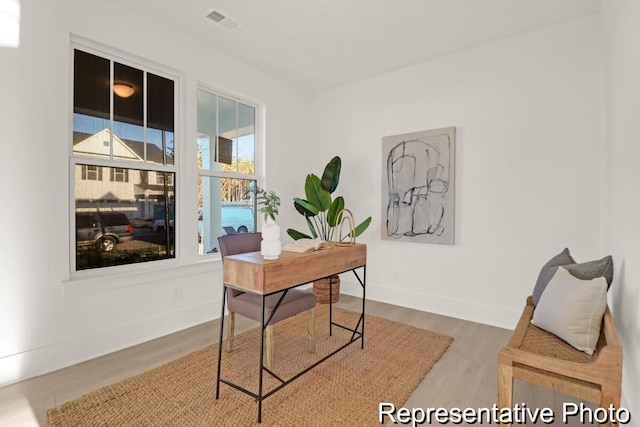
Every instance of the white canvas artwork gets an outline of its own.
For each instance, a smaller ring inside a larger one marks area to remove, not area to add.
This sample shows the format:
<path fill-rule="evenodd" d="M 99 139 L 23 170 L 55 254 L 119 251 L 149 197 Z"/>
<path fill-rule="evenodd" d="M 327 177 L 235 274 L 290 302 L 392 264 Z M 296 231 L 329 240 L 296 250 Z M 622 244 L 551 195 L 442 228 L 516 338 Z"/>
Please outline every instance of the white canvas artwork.
<path fill-rule="evenodd" d="M 454 244 L 455 158 L 455 127 L 444 128 L 384 137 L 382 139 L 383 180 L 382 185 L 382 239 L 400 241 L 445 244 Z"/>

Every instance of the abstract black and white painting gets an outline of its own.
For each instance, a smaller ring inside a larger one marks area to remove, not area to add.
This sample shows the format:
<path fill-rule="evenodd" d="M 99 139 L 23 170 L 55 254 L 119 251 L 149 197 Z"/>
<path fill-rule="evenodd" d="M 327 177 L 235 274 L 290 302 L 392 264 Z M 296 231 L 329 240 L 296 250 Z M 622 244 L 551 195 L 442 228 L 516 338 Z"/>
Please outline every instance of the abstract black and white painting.
<path fill-rule="evenodd" d="M 383 180 L 382 185 L 382 239 L 389 240 L 444 244 L 454 244 L 455 158 L 455 127 L 444 128 L 384 137 L 382 139 Z"/>

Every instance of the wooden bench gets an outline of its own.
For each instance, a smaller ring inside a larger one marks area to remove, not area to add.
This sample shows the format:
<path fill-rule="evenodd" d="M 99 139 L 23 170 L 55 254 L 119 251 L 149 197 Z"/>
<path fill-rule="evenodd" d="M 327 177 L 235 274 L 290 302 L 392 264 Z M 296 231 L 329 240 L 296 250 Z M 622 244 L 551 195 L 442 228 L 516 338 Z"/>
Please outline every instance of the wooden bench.
<path fill-rule="evenodd" d="M 574 348 L 556 336 L 530 323 L 535 307 L 530 296 L 515 330 L 506 346 L 500 351 L 498 359 L 498 403 L 501 408 L 513 408 L 513 380 L 517 379 L 573 396 L 579 399 L 595 403 L 607 410 L 612 403 L 616 409 L 620 407 L 622 370 L 622 348 L 612 315 L 608 307 L 605 312 L 596 350 L 592 356 Z"/>

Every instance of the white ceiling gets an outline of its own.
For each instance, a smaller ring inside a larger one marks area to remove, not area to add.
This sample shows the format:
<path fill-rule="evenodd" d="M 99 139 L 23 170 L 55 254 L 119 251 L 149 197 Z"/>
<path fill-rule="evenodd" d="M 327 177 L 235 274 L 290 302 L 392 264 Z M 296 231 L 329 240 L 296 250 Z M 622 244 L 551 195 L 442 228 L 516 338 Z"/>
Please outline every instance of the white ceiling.
<path fill-rule="evenodd" d="M 321 91 L 418 63 L 437 57 L 537 29 L 599 13 L 600 0 L 187 0 L 108 0 L 122 8 L 133 9 L 138 15 L 180 30 L 193 38 L 229 54 L 274 76 L 311 91 Z M 236 30 L 230 30 L 204 17 L 215 9 L 240 24 Z"/>

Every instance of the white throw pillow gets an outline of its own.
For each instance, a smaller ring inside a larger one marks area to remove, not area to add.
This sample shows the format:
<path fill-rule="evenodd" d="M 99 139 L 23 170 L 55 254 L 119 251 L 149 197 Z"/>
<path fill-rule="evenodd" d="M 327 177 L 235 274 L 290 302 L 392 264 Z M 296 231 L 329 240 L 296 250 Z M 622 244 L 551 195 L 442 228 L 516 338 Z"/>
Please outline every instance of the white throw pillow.
<path fill-rule="evenodd" d="M 533 324 L 556 335 L 577 349 L 592 355 L 595 349 L 600 333 L 601 323 L 607 304 L 607 281 L 603 276 L 589 280 L 582 280 L 575 277 L 566 269 L 560 266 L 543 292 L 535 309 L 532 320 Z"/>

